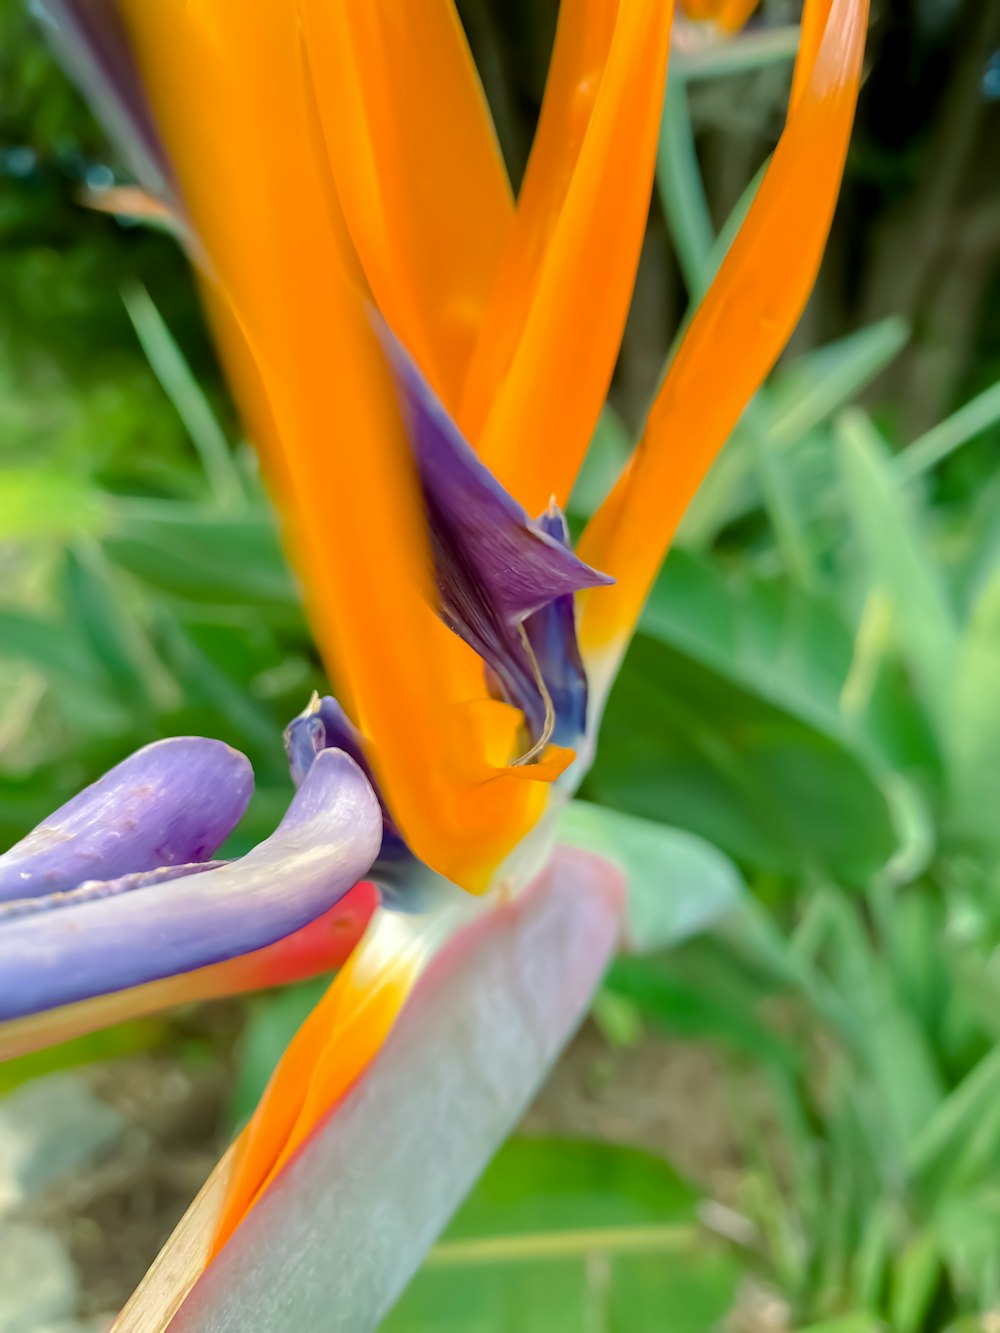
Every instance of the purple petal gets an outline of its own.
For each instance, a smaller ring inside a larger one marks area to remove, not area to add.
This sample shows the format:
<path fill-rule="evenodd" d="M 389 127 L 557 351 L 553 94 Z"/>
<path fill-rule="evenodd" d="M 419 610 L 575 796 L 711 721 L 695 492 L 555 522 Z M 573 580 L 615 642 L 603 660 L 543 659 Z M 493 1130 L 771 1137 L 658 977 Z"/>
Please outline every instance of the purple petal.
<path fill-rule="evenodd" d="M 535 740 L 542 734 L 548 709 L 521 627 L 526 618 L 551 602 L 585 588 L 609 584 L 612 580 L 580 561 L 566 545 L 530 519 L 526 511 L 500 485 L 474 453 L 431 390 L 411 357 L 385 325 L 379 326 L 395 374 L 425 501 L 443 619 L 480 655 L 496 677 L 505 698 L 523 710 Z"/>
<path fill-rule="evenodd" d="M 551 1065 L 581 1019 L 616 944 L 625 902 L 620 874 L 597 857 L 559 849 L 546 871 L 516 900 L 496 908 L 456 935 L 421 979 L 376 1060 L 282 1171 L 196 1283 L 170 1322 L 171 1333 L 245 1329 L 323 1329 L 330 1333 L 366 1333 L 377 1328 L 460 1201 L 521 1115 Z M 174 1311 L 192 1274 L 192 1257 L 205 1251 L 226 1177 L 223 1163 L 183 1222 L 127 1311 L 136 1326 L 160 1327 L 165 1311 Z"/>
<path fill-rule="evenodd" d="M 263 947 L 295 931 L 328 909 L 365 874 L 379 850 L 382 819 L 372 790 L 355 762 L 338 750 L 321 753 L 276 832 L 242 859 L 183 878 L 0 924 L 0 1019 L 7 1020 L 206 966 Z"/>
<path fill-rule="evenodd" d="M 572 594 L 560 596 L 527 618 L 524 627 L 551 700 L 555 719 L 551 740 L 558 744 L 574 747 L 587 730 L 588 681 L 578 646 L 575 600 Z M 568 527 L 563 512 L 554 504 L 537 520 L 539 527 L 551 537 L 567 546 L 569 542 Z"/>
<path fill-rule="evenodd" d="M 176 203 L 176 195 L 171 168 L 156 128 L 124 28 L 114 0 L 35 0 L 33 10 L 40 19 L 59 60 L 87 97 L 113 141 L 117 144 L 140 185 L 165 202 Z"/>
<path fill-rule="evenodd" d="M 220 741 L 193 736 L 158 741 L 134 753 L 68 802 L 0 858 L 0 901 L 26 898 L 69 890 L 88 880 L 108 880 L 165 866 L 203 861 L 213 854 L 242 817 L 253 789 L 253 771 L 245 756 Z"/>
<path fill-rule="evenodd" d="M 118 895 L 218 868 L 228 862 L 216 860 L 160 867 L 154 870 L 129 874 L 112 880 L 89 880 L 69 890 L 0 903 L 0 925 L 17 917 L 35 915 Z"/>
<path fill-rule="evenodd" d="M 296 787 L 302 786 L 318 753 L 329 748 L 339 749 L 350 755 L 362 769 L 380 804 L 383 822 L 383 841 L 380 857 L 386 856 L 394 860 L 407 853 L 403 840 L 390 814 L 365 753 L 363 735 L 351 721 L 337 700 L 331 696 L 318 697 L 315 693 L 307 708 L 287 726 L 284 736 L 291 775 Z"/>

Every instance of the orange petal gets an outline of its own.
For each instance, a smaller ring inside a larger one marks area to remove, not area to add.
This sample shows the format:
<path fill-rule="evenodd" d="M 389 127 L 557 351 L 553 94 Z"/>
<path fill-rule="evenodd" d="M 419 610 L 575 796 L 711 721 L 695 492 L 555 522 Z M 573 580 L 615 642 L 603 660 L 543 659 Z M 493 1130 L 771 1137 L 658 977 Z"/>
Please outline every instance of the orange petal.
<path fill-rule="evenodd" d="M 485 692 L 478 659 L 436 618 L 430 556 L 410 451 L 397 414 L 393 389 L 356 283 L 357 263 L 321 148 L 292 7 L 282 0 L 259 2 L 249 24 L 223 0 L 187 5 L 181 0 L 124 0 L 123 7 L 152 101 L 207 262 L 225 358 L 277 486 L 293 551 L 303 572 L 316 636 L 341 694 L 352 701 L 356 721 L 372 742 L 372 763 L 410 848 L 447 877 L 475 890 L 485 887 L 494 868 L 539 816 L 547 799 L 543 783 L 509 779 L 473 747 L 458 704 Z"/>
<path fill-rule="evenodd" d="M 339 198 L 372 291 L 387 320 L 418 361 L 446 406 L 454 413 L 479 326 L 495 277 L 512 215 L 511 190 L 489 112 L 452 0 L 422 0 L 417 6 L 382 0 L 353 5 L 345 0 L 300 0 L 309 66 Z"/>
<path fill-rule="evenodd" d="M 532 514 L 542 511 L 552 496 L 564 505 L 610 384 L 631 295 L 648 211 L 665 79 L 672 5 L 664 0 L 564 0 L 543 112 L 509 242 L 466 386 L 458 422 L 502 483 Z"/>
<path fill-rule="evenodd" d="M 745 407 L 779 355 L 796 324 L 815 281 L 838 194 L 857 99 L 868 10 L 867 0 L 807 0 L 792 103 L 784 130 L 743 226 L 695 315 L 651 409 L 642 441 L 625 473 L 585 531 L 579 550 L 583 559 L 615 576 L 617 584 L 586 596 L 580 637 L 589 662 L 607 681 L 637 619 L 647 593 L 682 514 Z"/>
<path fill-rule="evenodd" d="M 715 23 L 725 32 L 736 32 L 744 25 L 760 0 L 681 0 L 682 8 L 689 19 L 696 21 L 710 21 Z"/>

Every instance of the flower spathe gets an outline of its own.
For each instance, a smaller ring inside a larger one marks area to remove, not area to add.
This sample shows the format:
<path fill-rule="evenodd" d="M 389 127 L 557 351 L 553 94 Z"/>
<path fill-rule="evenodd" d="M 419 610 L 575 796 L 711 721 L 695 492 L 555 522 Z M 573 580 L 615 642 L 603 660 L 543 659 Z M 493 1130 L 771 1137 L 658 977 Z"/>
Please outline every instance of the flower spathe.
<path fill-rule="evenodd" d="M 561 514 L 610 383 L 634 280 L 652 181 L 670 34 L 671 5 L 660 0 L 563 0 L 539 126 L 520 196 L 513 201 L 479 83 L 451 0 L 402 5 L 393 0 L 260 0 L 247 15 L 225 0 L 102 0 L 105 10 L 124 22 L 227 368 L 266 468 L 304 584 L 317 640 L 368 771 L 414 864 L 472 892 L 520 886 L 516 854 L 582 772 L 565 746 L 588 753 L 607 690 L 682 511 L 794 327 L 814 281 L 837 195 L 860 77 L 867 0 L 807 0 L 787 125 L 742 228 L 669 368 L 631 462 L 571 553 Z M 223 1238 L 373 1056 L 440 935 L 442 914 L 403 919 L 382 911 L 317 1013 L 302 1029 L 242 1142 L 219 1238 Z M 307 787 L 327 743 L 306 718 L 297 730 Z M 391 332 L 388 356 L 370 310 L 374 304 Z M 120 115 L 126 97 L 104 99 Z M 58 0 L 72 14 L 83 0 Z"/>

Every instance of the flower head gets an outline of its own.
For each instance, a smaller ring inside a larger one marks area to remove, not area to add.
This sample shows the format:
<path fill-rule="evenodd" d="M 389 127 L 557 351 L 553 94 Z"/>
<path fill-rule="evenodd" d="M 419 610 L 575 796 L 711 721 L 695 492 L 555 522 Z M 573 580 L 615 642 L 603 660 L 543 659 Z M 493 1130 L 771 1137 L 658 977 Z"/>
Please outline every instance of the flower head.
<path fill-rule="evenodd" d="M 743 225 L 671 363 L 630 463 L 572 551 L 562 513 L 609 387 L 634 282 L 651 189 L 669 46 L 671 6 L 663 0 L 563 0 L 540 120 L 523 185 L 515 203 L 452 0 L 407 5 L 391 0 L 261 0 L 248 16 L 225 0 L 46 0 L 83 59 L 85 77 L 114 124 L 147 150 L 150 188 L 167 188 L 195 263 L 226 366 L 269 477 L 337 698 L 314 702 L 287 732 L 293 772 L 302 785 L 285 823 L 371 795 L 356 838 L 334 812 L 343 881 L 405 862 L 403 880 L 421 884 L 420 911 L 380 913 L 318 1010 L 295 1039 L 240 1147 L 220 1215 L 219 1245 L 377 1052 L 424 963 L 485 891 L 515 892 L 541 864 L 553 814 L 584 772 L 606 695 L 680 515 L 794 327 L 814 281 L 840 181 L 859 82 L 866 0 L 807 0 L 787 125 Z M 198 885 L 239 873 L 225 866 L 180 880 L 196 898 Z M 288 850 L 260 852 L 253 867 L 279 869 Z M 142 892 L 176 892 L 177 880 Z"/>

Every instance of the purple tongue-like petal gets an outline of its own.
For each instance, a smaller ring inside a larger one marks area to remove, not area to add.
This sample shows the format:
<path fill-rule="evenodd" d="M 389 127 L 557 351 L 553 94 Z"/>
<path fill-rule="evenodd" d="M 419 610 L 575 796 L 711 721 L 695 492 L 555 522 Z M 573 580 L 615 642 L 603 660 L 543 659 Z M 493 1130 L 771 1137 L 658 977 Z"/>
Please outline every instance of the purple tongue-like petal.
<path fill-rule="evenodd" d="M 116 142 L 138 182 L 154 196 L 168 203 L 177 202 L 171 169 L 151 113 L 115 0 L 35 0 L 34 11 L 41 21 L 58 58 L 88 98 L 111 138 Z"/>
<path fill-rule="evenodd" d="M 524 619 L 556 599 L 613 581 L 582 562 L 561 542 L 536 523 L 500 485 L 474 453 L 431 390 L 416 364 L 387 327 L 378 325 L 396 377 L 405 419 L 408 425 L 427 512 L 436 577 L 444 620 L 479 654 L 494 673 L 506 698 L 524 711 L 534 738 L 540 736 L 545 718 L 545 704 L 521 628 Z"/>
<path fill-rule="evenodd" d="M 0 857 L 0 902 L 70 890 L 87 880 L 108 880 L 161 867 L 205 860 L 217 849 L 242 817 L 253 789 L 253 770 L 244 755 L 218 740 L 183 736 L 156 742 L 134 753 L 55 812 L 23 840 Z"/>
<path fill-rule="evenodd" d="M 154 870 L 129 874 L 110 880 L 88 880 L 70 890 L 0 903 L 0 929 L 7 922 L 17 917 L 40 914 L 130 892 L 221 867 L 228 862 L 221 860 L 161 867 Z"/>
<path fill-rule="evenodd" d="M 379 851 L 382 818 L 372 790 L 357 764 L 341 751 L 327 750 L 319 754 L 276 833 L 242 859 L 183 878 L 71 906 L 0 922 L 0 1020 L 8 1020 L 184 972 L 261 948 L 304 926 L 329 908 L 365 874 Z"/>

